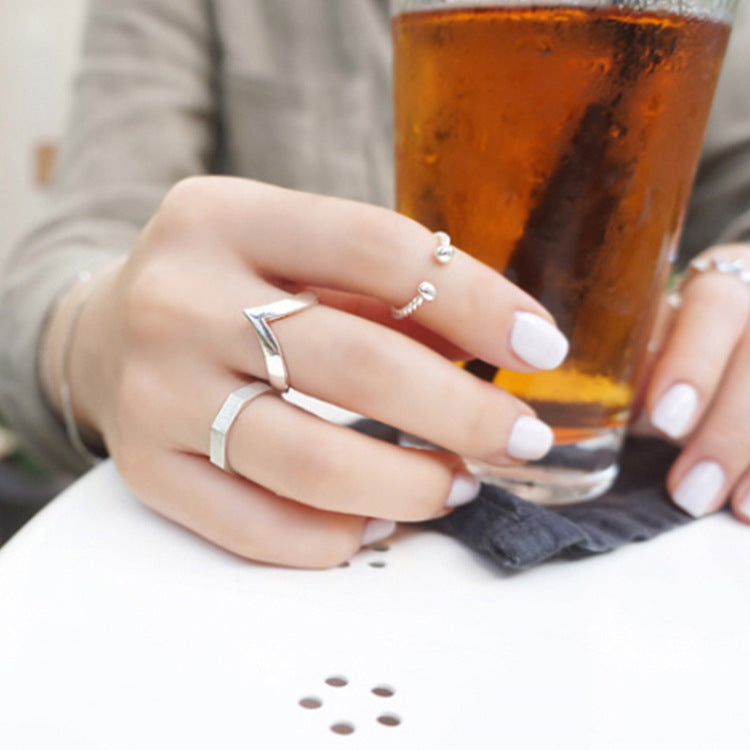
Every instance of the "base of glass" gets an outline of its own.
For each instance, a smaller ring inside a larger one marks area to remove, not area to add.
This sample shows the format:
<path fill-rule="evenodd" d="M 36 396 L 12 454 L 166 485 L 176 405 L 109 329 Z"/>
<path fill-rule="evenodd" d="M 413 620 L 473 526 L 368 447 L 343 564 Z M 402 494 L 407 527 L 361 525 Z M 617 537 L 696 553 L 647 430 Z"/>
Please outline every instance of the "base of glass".
<path fill-rule="evenodd" d="M 624 435 L 624 428 L 601 430 L 595 437 L 577 442 L 554 446 L 541 461 L 501 468 L 467 460 L 469 469 L 487 483 L 499 486 L 526 500 L 545 505 L 571 504 L 591 499 L 604 493 L 613 485 L 618 473 L 618 458 Z"/>
<path fill-rule="evenodd" d="M 595 436 L 576 442 L 555 445 L 545 457 L 539 461 L 506 467 L 491 466 L 478 461 L 466 460 L 467 467 L 485 483 L 501 487 L 525 500 L 544 505 L 556 505 L 571 504 L 591 499 L 604 493 L 613 485 L 618 473 L 618 458 L 624 437 L 625 427 L 601 429 Z M 428 448 L 433 447 L 413 436 L 401 434 L 400 444 L 411 447 Z"/>

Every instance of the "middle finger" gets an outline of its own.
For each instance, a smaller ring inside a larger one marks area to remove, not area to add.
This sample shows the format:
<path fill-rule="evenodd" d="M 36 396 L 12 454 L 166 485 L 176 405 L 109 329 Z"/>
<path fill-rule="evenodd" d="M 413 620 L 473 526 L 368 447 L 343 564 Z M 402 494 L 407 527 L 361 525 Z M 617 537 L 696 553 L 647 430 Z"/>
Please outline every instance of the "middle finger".
<path fill-rule="evenodd" d="M 505 392 L 468 374 L 427 347 L 395 331 L 338 310 L 319 305 L 271 324 L 283 352 L 291 386 L 299 391 L 414 434 L 451 451 L 495 464 L 508 463 L 511 459 L 528 460 L 539 458 L 546 453 L 552 442 L 551 430 L 534 417 L 531 408 Z M 265 361 L 250 323 L 244 323 L 240 312 L 233 329 L 236 333 L 232 342 L 227 338 L 218 341 L 229 369 L 266 380 Z M 281 294 L 271 287 L 264 294 Z"/>

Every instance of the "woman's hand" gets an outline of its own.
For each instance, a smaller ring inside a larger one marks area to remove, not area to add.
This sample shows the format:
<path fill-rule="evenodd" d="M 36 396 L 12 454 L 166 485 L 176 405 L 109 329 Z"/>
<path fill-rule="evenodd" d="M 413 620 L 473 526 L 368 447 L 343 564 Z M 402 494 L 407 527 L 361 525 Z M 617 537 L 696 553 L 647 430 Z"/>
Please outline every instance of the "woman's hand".
<path fill-rule="evenodd" d="M 363 543 L 392 532 L 392 521 L 417 521 L 437 517 L 474 498 L 478 489 L 457 454 L 497 464 L 540 457 L 551 447 L 551 433 L 521 401 L 455 367 L 450 359 L 470 353 L 498 366 L 524 371 L 558 365 L 568 346 L 542 307 L 495 272 L 459 251 L 446 267 L 434 262 L 435 236 L 419 224 L 387 210 L 352 202 L 290 191 L 240 179 L 207 177 L 186 180 L 170 192 L 126 261 L 100 275 L 80 317 L 71 349 L 70 383 L 78 423 L 101 434 L 123 478 L 141 500 L 164 515 L 241 556 L 279 564 L 314 567 L 331 566 L 349 558 Z M 320 419 L 271 394 L 258 397 L 241 412 L 228 437 L 227 460 L 234 473 L 222 471 L 208 461 L 210 426 L 226 397 L 239 386 L 268 378 L 261 347 L 242 309 L 275 301 L 314 287 L 322 304 L 271 324 L 285 358 L 292 388 L 386 423 L 446 448 L 446 452 L 411 450 L 381 442 Z M 394 322 L 389 309 L 407 304 L 423 279 L 434 283 L 438 295 L 406 321 Z"/>
<path fill-rule="evenodd" d="M 700 516 L 720 508 L 728 499 L 738 518 L 750 524 L 750 286 L 733 275 L 709 269 L 690 278 L 682 289 L 680 305 L 648 382 L 645 405 L 652 424 L 672 439 L 685 441 L 683 450 L 668 475 L 667 487 L 675 503 L 691 515 Z M 698 257 L 705 259 L 735 260 L 750 270 L 750 244 L 715 246 Z"/>

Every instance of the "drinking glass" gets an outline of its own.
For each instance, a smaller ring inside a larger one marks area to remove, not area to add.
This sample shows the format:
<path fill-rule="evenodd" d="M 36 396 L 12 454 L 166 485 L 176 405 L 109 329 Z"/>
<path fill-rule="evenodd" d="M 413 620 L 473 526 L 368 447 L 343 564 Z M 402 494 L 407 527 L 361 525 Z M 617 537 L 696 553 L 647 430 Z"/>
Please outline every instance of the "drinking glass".
<path fill-rule="evenodd" d="M 555 430 L 555 445 L 544 460 L 503 469 L 468 462 L 485 480 L 505 486 L 524 498 L 547 503 L 573 502 L 603 493 L 615 479 L 618 457 L 631 410 L 639 363 L 678 244 L 710 107 L 738 0 L 620 0 L 615 2 L 534 0 L 392 0 L 397 208 L 434 230 L 447 230 L 456 245 L 497 270 L 536 298 L 552 313 L 571 346 L 568 360 L 555 371 L 527 374 L 498 369 L 477 359 L 459 365 L 523 399 Z"/>

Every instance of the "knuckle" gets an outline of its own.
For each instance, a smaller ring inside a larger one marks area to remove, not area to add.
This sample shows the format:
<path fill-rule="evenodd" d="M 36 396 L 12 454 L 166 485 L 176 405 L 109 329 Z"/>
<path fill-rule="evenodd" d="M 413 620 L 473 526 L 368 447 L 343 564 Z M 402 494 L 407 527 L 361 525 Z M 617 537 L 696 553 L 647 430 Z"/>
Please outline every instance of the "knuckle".
<path fill-rule="evenodd" d="M 159 211 L 160 215 L 180 222 L 189 221 L 194 217 L 196 213 L 213 204 L 216 182 L 216 178 L 207 176 L 192 176 L 180 180 L 171 187 L 162 201 Z"/>
<path fill-rule="evenodd" d="M 172 280 L 177 277 L 174 265 L 168 257 L 152 258 L 149 263 L 143 265 L 133 277 L 123 301 L 123 313 L 124 335 L 131 345 L 168 338 L 173 334 L 176 325 L 182 327 L 194 324 L 194 312 L 185 301 L 185 295 L 179 294 L 176 285 Z"/>
<path fill-rule="evenodd" d="M 747 466 L 750 455 L 750 431 L 746 424 L 741 426 L 736 420 L 731 423 L 725 423 L 719 428 L 715 428 L 708 434 L 704 436 L 706 450 L 712 455 L 721 456 L 730 471 L 736 474 Z"/>
<path fill-rule="evenodd" d="M 150 236 L 161 244 L 163 250 L 171 249 L 178 254 L 184 249 L 184 240 L 186 236 L 205 234 L 222 221 L 223 210 L 227 202 L 233 199 L 235 194 L 228 178 L 215 176 L 192 176 L 181 180 L 172 186 L 164 197 L 154 218 L 149 227 Z"/>
<path fill-rule="evenodd" d="M 513 415 L 507 405 L 503 403 L 497 406 L 486 398 L 474 398 L 467 402 L 462 409 L 460 421 L 456 424 L 456 438 L 459 442 L 458 451 L 464 454 L 490 461 L 505 453 L 505 445 Z"/>
<path fill-rule="evenodd" d="M 385 272 L 392 275 L 393 264 L 402 262 L 404 249 L 418 247 L 420 241 L 424 242 L 428 230 L 412 219 L 385 208 L 355 203 L 351 203 L 348 218 L 349 255 L 358 259 L 358 271 L 364 274 L 373 274 L 377 279 Z"/>
<path fill-rule="evenodd" d="M 384 208 L 363 204 L 351 203 L 348 219 L 351 239 L 359 245 L 373 244 L 387 250 L 403 238 L 403 230 L 406 218 L 394 212 Z"/>
<path fill-rule="evenodd" d="M 296 442 L 292 449 L 294 457 L 294 471 L 290 472 L 286 483 L 282 477 L 282 484 L 289 484 L 285 487 L 281 487 L 281 494 L 288 494 L 302 500 L 310 502 L 319 502 L 323 499 L 336 487 L 340 485 L 340 479 L 343 473 L 344 458 L 339 451 L 332 451 L 326 441 L 318 441 L 302 440 Z M 305 494 L 304 498 L 299 496 Z"/>
<path fill-rule="evenodd" d="M 355 335 L 340 337 L 337 344 L 342 362 L 347 362 L 347 367 L 341 371 L 342 389 L 350 395 L 351 400 L 363 409 L 368 409 L 393 398 L 393 382 L 408 382 L 412 377 L 410 370 L 398 353 L 402 347 L 379 346 L 368 335 Z"/>

